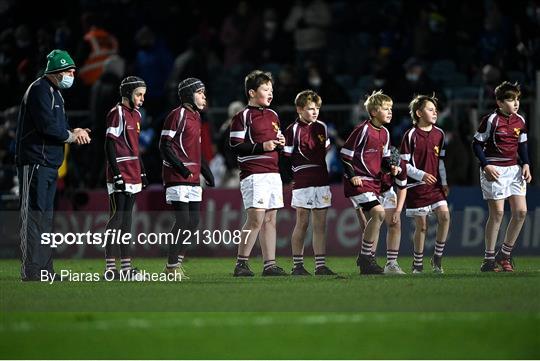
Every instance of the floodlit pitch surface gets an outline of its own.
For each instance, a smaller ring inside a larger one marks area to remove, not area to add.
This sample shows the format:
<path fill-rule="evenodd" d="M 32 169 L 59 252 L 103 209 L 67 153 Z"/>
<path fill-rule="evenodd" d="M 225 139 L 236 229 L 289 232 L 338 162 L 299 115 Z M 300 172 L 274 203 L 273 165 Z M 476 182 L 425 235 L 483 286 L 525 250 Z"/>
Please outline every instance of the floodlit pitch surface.
<path fill-rule="evenodd" d="M 253 259 L 250 263 L 257 276 L 250 279 L 236 279 L 231 276 L 234 264 L 233 259 L 192 258 L 184 265 L 191 279 L 177 283 L 167 282 L 87 282 L 21 283 L 18 277 L 19 263 L 15 260 L 0 261 L 0 342 L 1 358 L 77 359 L 82 358 L 101 359 L 122 358 L 255 359 L 338 358 L 473 359 L 540 359 L 540 258 L 517 257 L 517 273 L 479 273 L 480 258 L 446 257 L 443 264 L 447 274 L 436 275 L 429 272 L 429 259 L 425 259 L 425 274 L 413 275 L 409 272 L 411 258 L 400 257 L 400 265 L 410 274 L 403 276 L 362 276 L 357 273 L 354 258 L 329 258 L 327 264 L 343 277 L 298 277 L 264 278 L 260 276 L 261 259 Z M 57 260 L 55 270 L 69 269 L 75 272 L 103 272 L 103 260 Z M 137 259 L 134 265 L 151 272 L 161 272 L 164 259 Z M 289 271 L 291 260 L 282 258 L 277 261 Z M 312 257 L 306 257 L 306 269 L 313 271 Z"/>

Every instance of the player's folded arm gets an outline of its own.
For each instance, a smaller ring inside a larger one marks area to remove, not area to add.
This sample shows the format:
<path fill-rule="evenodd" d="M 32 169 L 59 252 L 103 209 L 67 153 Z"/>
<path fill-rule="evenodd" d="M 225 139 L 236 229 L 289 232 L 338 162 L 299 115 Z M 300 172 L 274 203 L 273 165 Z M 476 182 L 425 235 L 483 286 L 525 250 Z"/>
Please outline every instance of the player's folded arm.
<path fill-rule="evenodd" d="M 166 137 L 162 137 L 159 148 L 162 158 L 163 159 L 170 164 L 185 178 L 189 177 L 191 173 L 187 167 L 183 163 L 174 153 L 172 149 L 172 143 L 170 139 Z"/>
<path fill-rule="evenodd" d="M 106 137 L 105 142 L 105 153 L 112 172 L 114 176 L 118 176 L 121 175 L 117 162 L 116 158 L 117 158 L 115 145 L 114 142 L 113 138 L 109 137 Z"/>
<path fill-rule="evenodd" d="M 340 153 L 340 157 L 343 167 L 345 175 L 346 178 L 350 179 L 356 176 L 354 170 L 354 168 L 352 164 L 352 158 L 354 154 L 355 153 L 349 150 L 350 149 L 342 148 Z"/>
<path fill-rule="evenodd" d="M 242 142 L 234 141 L 232 137 L 231 139 L 230 146 L 234 153 L 235 152 L 237 155 L 241 156 L 245 156 L 264 153 L 263 143 L 256 143 Z"/>
<path fill-rule="evenodd" d="M 484 152 L 484 142 L 480 141 L 475 138 L 474 137 L 472 144 L 472 146 L 473 152 L 477 158 L 480 162 L 482 168 L 489 164 L 488 163 L 487 159 Z"/>

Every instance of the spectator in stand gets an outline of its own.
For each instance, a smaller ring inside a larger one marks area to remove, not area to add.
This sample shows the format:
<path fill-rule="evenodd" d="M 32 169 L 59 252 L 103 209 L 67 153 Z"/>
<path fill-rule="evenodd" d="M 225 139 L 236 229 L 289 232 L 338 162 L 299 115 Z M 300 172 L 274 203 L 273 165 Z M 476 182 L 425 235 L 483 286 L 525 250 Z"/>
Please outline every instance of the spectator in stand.
<path fill-rule="evenodd" d="M 332 22 L 332 15 L 330 9 L 324 0 L 313 0 L 311 1 L 297 0 L 291 9 L 284 24 L 284 29 L 288 32 L 292 32 L 294 37 L 295 48 L 297 59 L 297 67 L 301 69 L 306 66 L 306 62 L 311 61 L 323 65 L 326 63 L 327 32 Z M 321 96 L 326 99 L 324 95 Z"/>

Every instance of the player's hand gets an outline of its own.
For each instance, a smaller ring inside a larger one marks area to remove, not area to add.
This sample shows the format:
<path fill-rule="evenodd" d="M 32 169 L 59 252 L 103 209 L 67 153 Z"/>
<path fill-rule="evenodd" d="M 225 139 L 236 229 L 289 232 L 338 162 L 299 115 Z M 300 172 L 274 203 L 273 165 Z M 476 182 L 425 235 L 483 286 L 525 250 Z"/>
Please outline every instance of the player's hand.
<path fill-rule="evenodd" d="M 276 140 L 268 140 L 270 141 L 265 141 L 263 144 L 263 150 L 268 152 L 269 151 L 273 151 L 279 144 L 280 146 L 280 142 Z"/>
<path fill-rule="evenodd" d="M 499 173 L 493 165 L 486 165 L 483 170 L 488 181 L 497 181 L 500 174 Z"/>
<path fill-rule="evenodd" d="M 124 191 L 126 190 L 126 186 L 123 178 L 121 174 L 114 176 L 113 177 L 113 183 L 114 189 L 122 191 Z"/>
<path fill-rule="evenodd" d="M 279 145 L 284 146 L 285 146 L 285 136 L 284 138 L 283 134 L 279 133 L 277 137 L 277 139 L 279 143 Z"/>
<path fill-rule="evenodd" d="M 529 166 L 528 164 L 524 164 L 522 167 L 522 175 L 524 180 L 528 183 L 529 183 L 532 181 L 532 177 Z"/>
<path fill-rule="evenodd" d="M 177 170 L 179 171 L 180 175 L 184 178 L 189 178 L 193 176 L 192 172 L 186 167 L 184 166 L 179 166 Z"/>
<path fill-rule="evenodd" d="M 193 178 L 193 173 L 191 171 L 187 170 L 187 171 L 182 173 L 181 175 L 185 178 L 189 178 L 187 179 Z"/>
<path fill-rule="evenodd" d="M 362 181 L 360 176 L 355 176 L 350 179 L 351 184 L 354 186 L 360 186 L 361 188 L 362 184 Z"/>
<path fill-rule="evenodd" d="M 147 178 L 146 174 L 142 173 L 144 174 L 141 174 L 141 178 L 142 186 L 143 189 L 147 187 L 149 183 Z"/>
<path fill-rule="evenodd" d="M 392 223 L 395 224 L 396 224 L 400 221 L 401 217 L 401 211 L 396 209 L 393 214 L 392 217 Z"/>
<path fill-rule="evenodd" d="M 75 143 L 79 145 L 84 144 L 88 144 L 92 141 L 89 135 L 90 129 L 86 128 L 85 129 L 79 128 L 74 128 L 73 132 L 75 136 Z"/>
<path fill-rule="evenodd" d="M 437 178 L 431 174 L 427 173 L 425 173 L 422 179 L 426 184 L 431 185 L 436 184 L 437 180 Z"/>
<path fill-rule="evenodd" d="M 205 182 L 208 187 L 215 187 L 215 180 L 212 178 L 208 180 L 205 179 Z"/>
<path fill-rule="evenodd" d="M 449 192 L 450 190 L 448 185 L 443 185 L 442 188 L 443 192 L 446 198 L 447 197 L 449 196 Z"/>

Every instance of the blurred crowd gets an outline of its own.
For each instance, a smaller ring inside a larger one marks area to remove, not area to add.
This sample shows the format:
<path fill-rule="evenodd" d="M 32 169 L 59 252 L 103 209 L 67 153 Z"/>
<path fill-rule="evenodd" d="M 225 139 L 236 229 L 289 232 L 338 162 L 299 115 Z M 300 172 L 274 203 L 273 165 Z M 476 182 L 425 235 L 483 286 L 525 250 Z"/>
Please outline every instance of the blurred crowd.
<path fill-rule="evenodd" d="M 332 181 L 341 181 L 341 170 L 337 155 L 340 146 L 358 120 L 367 116 L 359 106 L 371 91 L 381 89 L 393 98 L 396 105 L 391 130 L 394 144 L 411 124 L 405 106 L 416 93 L 435 93 L 441 102 L 440 124 L 448 133 L 449 184 L 472 184 L 474 180 L 469 171 L 475 166 L 469 145 L 476 124 L 470 121 L 471 110 L 479 117 L 493 108 L 493 88 L 504 79 L 521 83 L 524 100 L 531 95 L 540 61 L 540 1 L 473 1 L 427 0 L 351 1 L 297 0 L 292 3 L 272 2 L 224 1 L 213 5 L 211 10 L 198 1 L 89 0 L 44 2 L 0 0 L 0 193 L 16 189 L 12 153 L 19 104 L 28 85 L 43 72 L 47 53 L 56 48 L 68 50 L 78 66 L 78 77 L 73 88 L 64 93 L 72 127 L 92 128 L 93 146 L 70 149 L 66 173 L 59 186 L 74 189 L 104 187 L 104 158 L 105 115 L 119 99 L 118 88 L 121 79 L 128 74 L 142 77 L 148 85 L 141 135 L 141 148 L 151 183 L 161 182 L 161 164 L 157 143 L 164 118 L 178 103 L 176 88 L 179 81 L 187 77 L 198 77 L 206 83 L 209 108 L 204 114 L 203 152 L 217 176 L 217 186 L 237 187 L 236 161 L 227 150 L 228 121 L 245 103 L 243 78 L 251 70 L 257 68 L 272 72 L 275 81 L 273 106 L 280 114 L 283 128 L 295 120 L 293 101 L 298 92 L 307 88 L 317 91 L 324 99 L 320 119 L 328 123 L 333 145 L 328 160 Z M 533 116 L 524 105 L 524 115 Z"/>

